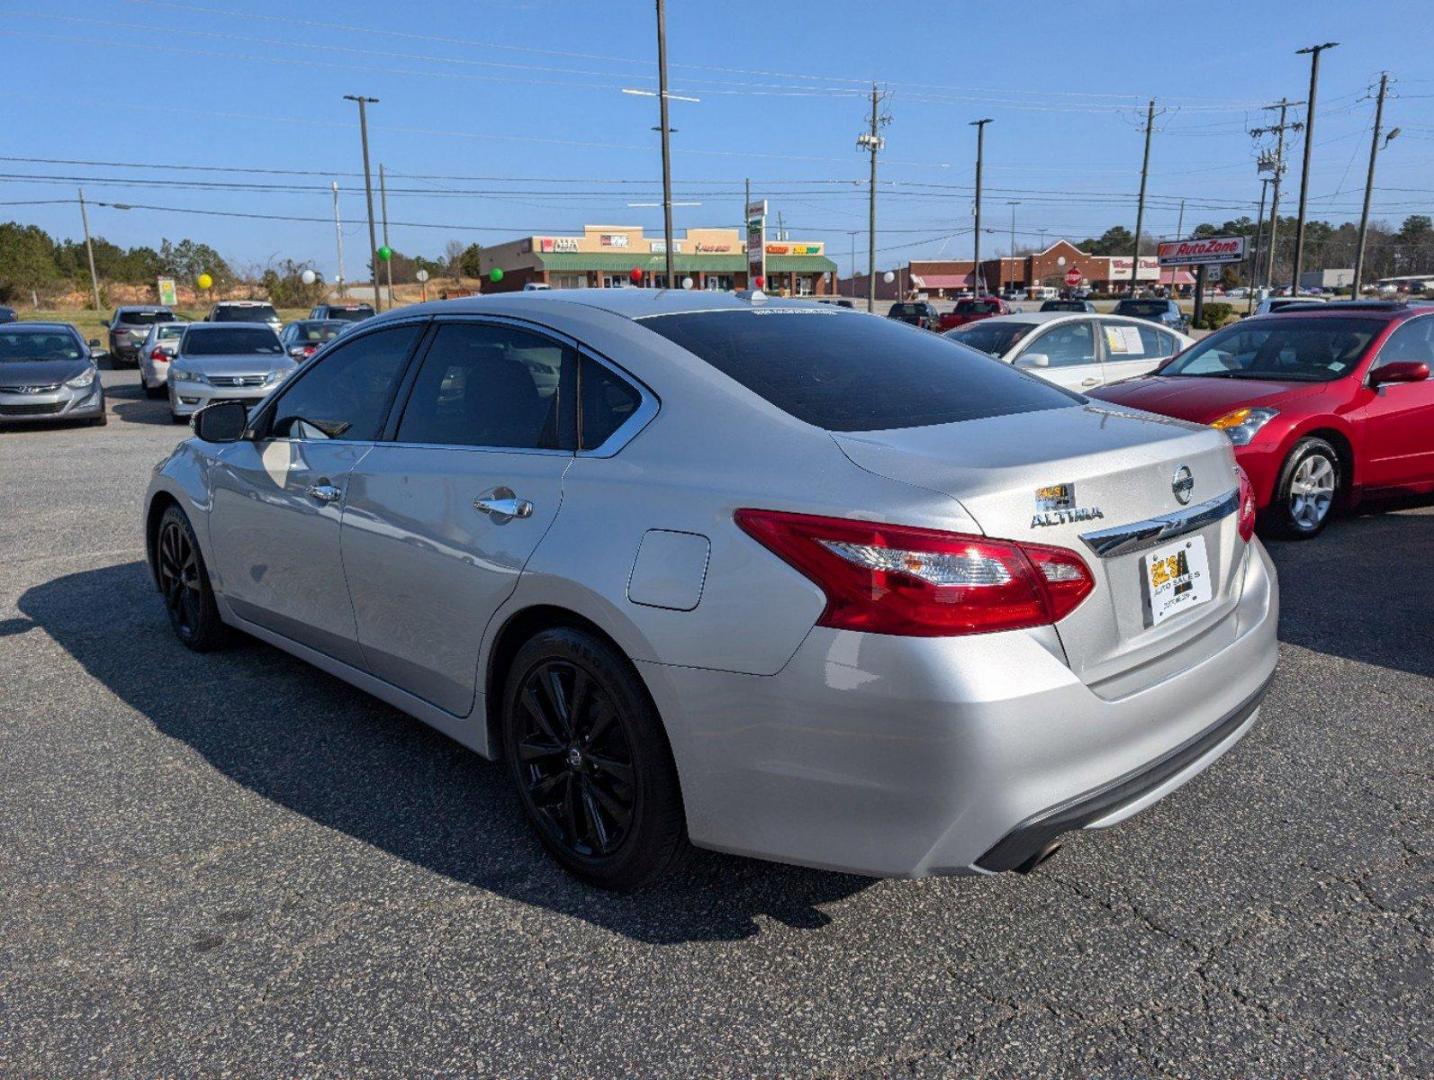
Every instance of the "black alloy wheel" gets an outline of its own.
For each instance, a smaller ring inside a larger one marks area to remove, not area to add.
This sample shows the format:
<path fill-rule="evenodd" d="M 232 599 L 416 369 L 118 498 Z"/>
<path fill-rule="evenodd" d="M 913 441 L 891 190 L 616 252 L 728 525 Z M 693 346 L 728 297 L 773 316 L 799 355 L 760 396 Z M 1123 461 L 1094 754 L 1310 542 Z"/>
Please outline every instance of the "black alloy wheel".
<path fill-rule="evenodd" d="M 520 650 L 512 665 L 504 695 L 504 747 L 525 812 L 545 846 L 565 868 L 587 882 L 604 888 L 626 890 L 640 887 L 666 871 L 687 843 L 675 767 L 662 725 L 635 672 L 608 645 L 577 629 L 564 628 L 541 632 Z"/>
<path fill-rule="evenodd" d="M 162 518 L 156 539 L 156 577 L 172 628 L 183 644 L 196 651 L 208 651 L 222 642 L 224 633 L 197 541 L 187 517 L 177 506 L 170 506 Z"/>

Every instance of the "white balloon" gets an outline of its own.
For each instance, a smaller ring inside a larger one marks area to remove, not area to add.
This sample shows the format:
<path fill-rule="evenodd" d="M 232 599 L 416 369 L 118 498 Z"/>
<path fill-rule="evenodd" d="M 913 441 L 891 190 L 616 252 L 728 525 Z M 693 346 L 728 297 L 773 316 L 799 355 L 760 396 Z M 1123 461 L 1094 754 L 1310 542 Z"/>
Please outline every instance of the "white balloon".
<path fill-rule="evenodd" d="M 318 277 L 312 269 L 305 269 L 301 274 L 301 280 L 304 285 L 312 285 Z"/>
<path fill-rule="evenodd" d="M 895 272 L 887 271 L 883 276 L 883 281 L 888 284 L 893 282 L 896 278 Z"/>
<path fill-rule="evenodd" d="M 689 276 L 683 278 L 681 284 L 683 289 L 689 290 L 693 288 L 695 283 L 693 278 Z"/>

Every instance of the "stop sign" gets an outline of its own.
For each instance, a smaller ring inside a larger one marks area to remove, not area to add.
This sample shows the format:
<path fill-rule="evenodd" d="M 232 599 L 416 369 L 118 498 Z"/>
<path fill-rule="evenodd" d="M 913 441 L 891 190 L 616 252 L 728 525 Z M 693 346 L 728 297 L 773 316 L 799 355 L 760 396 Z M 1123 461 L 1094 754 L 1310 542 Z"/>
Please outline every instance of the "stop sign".
<path fill-rule="evenodd" d="M 1073 266 L 1066 271 L 1064 279 L 1066 285 L 1072 287 L 1078 285 L 1082 279 L 1082 273 L 1077 267 Z"/>

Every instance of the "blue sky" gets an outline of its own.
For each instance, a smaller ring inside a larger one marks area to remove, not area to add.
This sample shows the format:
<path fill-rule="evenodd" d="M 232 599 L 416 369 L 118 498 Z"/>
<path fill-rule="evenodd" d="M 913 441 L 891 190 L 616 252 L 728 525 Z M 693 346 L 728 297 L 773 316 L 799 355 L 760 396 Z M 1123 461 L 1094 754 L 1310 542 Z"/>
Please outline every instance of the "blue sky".
<path fill-rule="evenodd" d="M 1253 213 L 1260 191 L 1248 128 L 1269 119 L 1260 104 L 1305 96 L 1309 61 L 1296 48 L 1338 40 L 1323 59 L 1311 186 L 1312 216 L 1357 219 L 1374 109 L 1367 95 L 1383 69 L 1398 80 L 1385 123 L 1404 130 L 1381 158 L 1374 216 L 1395 225 L 1410 213 L 1434 213 L 1434 24 L 1428 3 L 1339 3 L 1116 7 L 1033 3 L 900 7 L 838 1 L 786 10 L 774 4 L 670 2 L 668 33 L 672 91 L 701 101 L 672 103 L 675 195 L 677 228 L 737 223 L 747 176 L 796 239 L 824 239 L 845 273 L 853 240 L 865 265 L 866 161 L 854 141 L 866 122 L 871 79 L 888 91 L 878 244 L 881 264 L 969 252 L 975 134 L 968 121 L 988 116 L 984 252 L 1007 250 L 1014 207 L 1018 245 L 1097 234 L 1114 223 L 1133 228 L 1145 100 L 1158 99 L 1147 231 L 1174 236 L 1183 197 L 1186 226 Z M 360 275 L 366 236 L 356 110 L 344 93 L 370 94 L 371 155 L 388 169 L 391 244 L 402 252 L 438 254 L 449 239 L 495 243 L 524 233 L 571 231 L 585 223 L 634 223 L 661 230 L 660 199 L 656 100 L 621 92 L 656 86 L 653 4 L 628 0 L 307 4 L 274 0 L 5 0 L 0 12 L 7 106 L 0 146 L 0 217 L 35 223 L 60 236 L 79 235 L 76 205 L 15 203 L 72 198 L 80 181 L 89 199 L 169 209 L 91 208 L 92 230 L 124 246 L 189 236 L 209 242 L 241 267 L 289 256 L 334 271 L 331 179 L 339 182 L 349 278 Z M 1295 141 L 1284 205 L 1293 214 L 1301 146 Z M 318 220 L 295 221 L 202 215 L 194 210 Z M 134 163 L 205 167 L 200 169 L 131 168 Z"/>

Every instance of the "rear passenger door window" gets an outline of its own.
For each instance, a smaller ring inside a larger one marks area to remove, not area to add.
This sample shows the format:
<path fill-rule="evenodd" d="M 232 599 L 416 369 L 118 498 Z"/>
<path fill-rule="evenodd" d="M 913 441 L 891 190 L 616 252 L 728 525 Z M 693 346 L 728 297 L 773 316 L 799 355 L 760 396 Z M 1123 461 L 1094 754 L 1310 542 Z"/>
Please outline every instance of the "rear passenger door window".
<path fill-rule="evenodd" d="M 400 443 L 516 449 L 571 449 L 570 425 L 564 421 L 565 403 L 574 375 L 576 354 L 570 347 L 533 332 L 509 325 L 459 322 L 439 325 L 417 374 L 395 435 Z"/>

